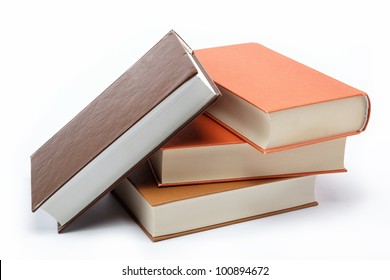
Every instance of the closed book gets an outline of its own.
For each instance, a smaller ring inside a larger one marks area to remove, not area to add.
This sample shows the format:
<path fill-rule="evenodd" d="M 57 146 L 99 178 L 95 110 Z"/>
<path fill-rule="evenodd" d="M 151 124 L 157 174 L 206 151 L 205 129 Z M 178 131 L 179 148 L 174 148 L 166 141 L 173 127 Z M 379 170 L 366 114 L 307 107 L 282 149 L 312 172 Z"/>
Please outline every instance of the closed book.
<path fill-rule="evenodd" d="M 124 180 L 114 189 L 113 194 L 152 240 L 157 241 L 245 221 L 317 205 L 314 194 L 315 176 L 307 176 L 284 179 L 269 179 L 231 182 L 197 185 L 189 185 L 178 187 L 157 188 L 155 181 L 148 165 L 143 165 L 132 173 L 128 178 Z"/>
<path fill-rule="evenodd" d="M 209 115 L 245 139 L 260 151 L 266 153 L 348 136 L 359 133 L 367 127 L 370 111 L 370 104 L 367 94 L 261 45 L 256 43 L 241 44 L 204 49 L 195 51 L 199 59 L 214 81 L 220 88 L 223 96 L 215 105 L 207 111 Z"/>
<path fill-rule="evenodd" d="M 147 163 L 134 171 L 128 178 L 124 180 L 114 189 L 113 194 L 140 226 L 152 241 L 157 241 L 232 224 L 282 213 L 307 207 L 317 205 L 314 194 L 315 176 L 307 176 L 279 179 L 269 179 L 231 182 L 197 185 L 189 185 L 178 187 L 158 188 Z"/>
<path fill-rule="evenodd" d="M 190 48 L 174 31 L 170 31 L 141 58 L 31 156 L 31 176 L 32 210 L 43 209 L 56 219 L 59 225 L 59 232 L 64 229 L 82 213 L 107 193 L 122 179 L 144 161 L 183 127 L 208 107 L 220 94 L 201 66 Z"/>
<path fill-rule="evenodd" d="M 260 152 L 251 145 L 208 117 L 202 114 L 176 135 L 156 152 L 149 160 L 157 180 L 159 186 L 166 186 L 190 184 L 265 178 L 286 177 L 347 171 L 344 167 L 345 137 L 337 139 L 266 154 Z"/>

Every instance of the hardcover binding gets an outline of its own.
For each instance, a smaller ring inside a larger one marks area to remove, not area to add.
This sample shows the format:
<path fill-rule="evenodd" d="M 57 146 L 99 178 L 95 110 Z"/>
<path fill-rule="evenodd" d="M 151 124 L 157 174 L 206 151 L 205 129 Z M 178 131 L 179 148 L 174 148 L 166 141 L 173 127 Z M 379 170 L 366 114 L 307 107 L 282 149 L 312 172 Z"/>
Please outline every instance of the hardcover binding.
<path fill-rule="evenodd" d="M 87 165 L 100 153 L 175 90 L 188 80 L 197 74 L 197 70 L 188 57 L 187 53 L 175 32 L 172 30 L 121 76 L 31 156 L 31 173 L 32 211 L 36 211 L 41 205 L 55 193 L 80 170 Z M 124 178 L 142 163 L 146 161 L 149 156 L 163 145 L 187 124 L 204 111 L 213 103 L 220 94 L 218 88 L 211 82 L 216 95 L 193 116 L 150 152 L 140 161 L 119 178 L 102 193 L 86 206 L 76 215 L 66 223 L 58 226 L 58 231 L 61 232 L 102 197 L 114 188 L 119 181 Z M 192 51 L 193 58 L 198 61 Z M 145 95 L 145 87 L 148 90 Z"/>
<path fill-rule="evenodd" d="M 364 92 L 343 83 L 320 72 L 261 45 L 256 43 L 241 44 L 203 49 L 194 51 L 217 85 L 263 112 L 268 113 L 335 100 L 357 96 L 364 96 L 367 101 L 367 109 L 363 126 L 359 130 L 303 142 L 272 148 L 265 148 L 259 147 L 229 126 L 207 112 L 207 115 L 243 139 L 261 152 L 266 153 L 274 152 L 358 134 L 366 129 L 370 118 L 371 106 L 369 96 Z M 273 94 L 279 98 L 272 98 Z"/>
<path fill-rule="evenodd" d="M 329 174 L 347 172 L 346 168 L 341 169 L 329 170 L 320 171 L 306 172 L 295 173 L 283 174 L 278 174 L 266 176 L 259 176 L 247 177 L 226 179 L 210 180 L 195 181 L 187 182 L 163 183 L 160 180 L 154 170 L 153 164 L 149 161 L 148 161 L 157 185 L 159 187 L 167 187 L 180 186 L 189 185 L 202 184 L 219 183 L 237 181 L 243 181 L 252 180 L 265 179 L 289 178 L 307 176 L 314 175 Z"/>
<path fill-rule="evenodd" d="M 274 148 L 270 148 L 264 149 L 261 147 L 257 145 L 247 138 L 228 125 L 223 122 L 208 112 L 206 110 L 205 114 L 212 119 L 217 122 L 224 127 L 242 139 L 246 142 L 251 145 L 259 151 L 265 154 L 275 152 L 281 151 L 289 149 L 296 148 L 304 146 L 318 143 L 337 139 L 354 135 L 361 133 L 366 127 L 367 123 L 365 125 L 362 130 L 354 132 L 346 133 L 323 138 L 320 138 L 308 141 L 298 143 Z M 367 121 L 368 123 L 368 119 L 367 117 Z"/>
<path fill-rule="evenodd" d="M 334 100 L 356 96 L 369 96 L 364 92 L 345 84 L 314 69 L 307 66 L 285 56 L 257 43 L 246 43 L 241 44 L 194 50 L 215 83 L 266 113 L 267 113 Z M 271 94 L 277 94 L 278 99 L 272 98 Z M 275 87 L 275 80 L 280 84 Z"/>
<path fill-rule="evenodd" d="M 80 213 L 67 223 L 63 225 L 58 224 L 58 232 L 60 233 L 64 231 L 70 224 L 86 211 L 91 207 L 104 196 L 109 192 L 111 192 L 120 181 L 130 175 L 131 172 L 147 161 L 150 156 L 154 153 L 163 145 L 168 141 L 176 134 L 193 120 L 198 115 L 196 115 L 191 118 L 184 124 L 174 132 L 165 140 L 145 157 L 140 161 L 132 168 L 130 169 L 114 183 L 104 192 L 99 196 L 92 202 L 81 211 Z M 214 98 L 208 105 L 203 107 L 198 113 L 200 114 L 204 112 L 210 105 L 215 102 L 216 98 Z"/>
<path fill-rule="evenodd" d="M 110 192 L 122 206 L 125 210 L 140 227 L 150 239 L 151 241 L 155 242 L 164 240 L 185 235 L 195 233 L 212 229 L 225 226 L 252 220 L 271 216 L 297 210 L 306 208 L 319 205 L 316 201 L 302 205 L 284 209 L 266 213 L 244 218 L 239 219 L 217 224 L 204 227 L 176 233 L 160 236 L 154 237 L 150 235 L 150 234 L 138 220 L 131 212 L 115 192 Z"/>

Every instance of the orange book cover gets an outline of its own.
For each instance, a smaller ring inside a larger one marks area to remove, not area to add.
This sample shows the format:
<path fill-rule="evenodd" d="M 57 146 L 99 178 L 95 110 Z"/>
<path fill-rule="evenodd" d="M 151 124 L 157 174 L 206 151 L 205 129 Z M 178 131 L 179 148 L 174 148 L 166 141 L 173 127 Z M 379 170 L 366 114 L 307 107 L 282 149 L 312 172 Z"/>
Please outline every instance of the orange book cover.
<path fill-rule="evenodd" d="M 265 178 L 289 177 L 316 174 L 340 172 L 345 172 L 344 159 L 345 139 L 340 139 L 297 148 L 270 154 L 262 154 L 245 141 L 204 114 L 199 116 L 167 143 L 150 158 L 149 162 L 159 187 L 217 182 L 247 180 Z"/>
<path fill-rule="evenodd" d="M 362 125 L 358 130 L 345 132 L 316 139 L 305 140 L 301 143 L 293 143 L 283 146 L 267 148 L 257 147 L 261 152 L 270 152 L 350 135 L 359 133 L 365 129 L 369 120 L 370 104 L 366 93 L 350 86 L 276 52 L 257 43 L 240 44 L 196 50 L 195 52 L 204 67 L 214 81 L 221 89 L 226 90 L 263 112 L 269 114 L 289 109 L 358 96 L 365 96 L 366 114 Z M 246 136 L 214 114 L 207 111 L 214 119 L 256 146 L 251 138 Z"/>
<path fill-rule="evenodd" d="M 211 146 L 233 144 L 240 144 L 246 142 L 230 131 L 226 129 L 218 123 L 212 120 L 208 117 L 203 114 L 199 116 L 186 127 L 182 130 L 173 138 L 164 145 L 161 149 L 163 150 L 185 148 L 198 147 Z"/>

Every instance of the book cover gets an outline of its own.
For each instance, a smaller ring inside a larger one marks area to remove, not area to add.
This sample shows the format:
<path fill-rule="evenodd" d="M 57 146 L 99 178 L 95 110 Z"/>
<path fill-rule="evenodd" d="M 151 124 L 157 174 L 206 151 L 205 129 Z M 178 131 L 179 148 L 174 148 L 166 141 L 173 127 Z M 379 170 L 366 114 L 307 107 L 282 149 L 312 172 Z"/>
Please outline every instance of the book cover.
<path fill-rule="evenodd" d="M 262 153 L 227 129 L 207 116 L 202 114 L 176 135 L 156 152 L 149 160 L 159 186 L 168 186 L 227 181 L 246 180 L 264 178 L 286 177 L 339 172 L 345 172 L 344 159 L 346 139 L 342 138 L 267 154 Z"/>
<path fill-rule="evenodd" d="M 271 152 L 347 136 L 359 133 L 366 128 L 370 113 L 370 104 L 367 94 L 276 52 L 257 43 L 249 43 L 196 50 L 195 52 L 215 83 L 220 87 L 224 97 L 208 111 L 209 115 L 251 143 L 262 152 Z"/>
<path fill-rule="evenodd" d="M 157 241 L 245 221 L 260 218 L 317 205 L 314 194 L 315 176 L 307 176 L 284 179 L 271 179 L 243 181 L 196 185 L 188 185 L 179 187 L 157 188 L 155 181 L 148 165 L 145 164 L 136 170 L 127 178 L 122 181 L 112 192 L 116 198 L 141 227 L 152 241 Z"/>
<path fill-rule="evenodd" d="M 35 211 L 41 207 L 58 221 L 60 231 L 66 228 L 71 222 L 113 188 L 115 184 L 121 180 L 189 122 L 207 108 L 220 94 L 218 90 L 208 77 L 188 46 L 174 31 L 170 31 L 160 41 L 94 100 L 51 138 L 31 156 L 31 180 L 32 210 Z"/>

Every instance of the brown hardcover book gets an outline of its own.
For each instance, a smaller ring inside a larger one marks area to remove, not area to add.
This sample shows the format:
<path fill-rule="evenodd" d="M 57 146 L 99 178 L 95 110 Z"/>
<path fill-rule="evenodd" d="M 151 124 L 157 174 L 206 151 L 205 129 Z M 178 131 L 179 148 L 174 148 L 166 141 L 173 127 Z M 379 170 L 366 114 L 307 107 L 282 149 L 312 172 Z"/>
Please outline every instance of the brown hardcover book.
<path fill-rule="evenodd" d="M 259 152 L 252 146 L 215 121 L 202 114 L 181 131 L 156 152 L 149 160 L 157 180 L 159 186 L 166 186 L 227 181 L 266 178 L 286 177 L 338 172 L 345 172 L 344 163 L 344 157 L 346 138 L 341 138 L 266 154 Z"/>
<path fill-rule="evenodd" d="M 190 48 L 174 31 L 171 31 L 121 76 L 31 156 L 31 177 L 32 211 L 42 208 L 57 220 L 60 232 L 89 207 L 107 193 L 120 181 L 194 118 L 206 109 L 220 94 L 205 72 Z"/>
<path fill-rule="evenodd" d="M 230 182 L 162 188 L 158 188 L 148 165 L 144 164 L 119 184 L 112 193 L 141 227 L 152 241 L 157 241 L 182 235 L 206 230 L 235 223 L 268 216 L 317 205 L 314 195 L 315 176 L 306 176 L 283 179 L 270 179 Z"/>
<path fill-rule="evenodd" d="M 197 50 L 195 52 L 201 62 L 214 81 L 220 88 L 223 96 L 208 112 L 213 118 L 253 145 L 257 149 L 265 153 L 283 150 L 333 139 L 340 138 L 359 133 L 366 128 L 370 113 L 370 103 L 367 94 L 276 52 L 257 43 L 248 43 Z"/>

